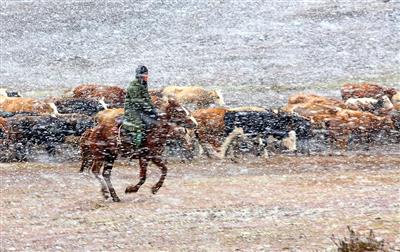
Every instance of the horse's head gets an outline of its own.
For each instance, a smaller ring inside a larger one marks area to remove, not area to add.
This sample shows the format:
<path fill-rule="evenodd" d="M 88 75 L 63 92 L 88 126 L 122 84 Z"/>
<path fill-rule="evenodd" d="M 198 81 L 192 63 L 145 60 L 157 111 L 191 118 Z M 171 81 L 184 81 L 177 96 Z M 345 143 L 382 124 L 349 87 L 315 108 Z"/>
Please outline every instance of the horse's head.
<path fill-rule="evenodd" d="M 168 121 L 174 123 L 175 123 L 180 126 L 187 128 L 193 128 L 197 126 L 198 124 L 194 117 L 191 114 L 187 109 L 179 104 L 176 100 L 172 99 L 167 99 L 165 102 L 164 106 L 164 110 Z"/>

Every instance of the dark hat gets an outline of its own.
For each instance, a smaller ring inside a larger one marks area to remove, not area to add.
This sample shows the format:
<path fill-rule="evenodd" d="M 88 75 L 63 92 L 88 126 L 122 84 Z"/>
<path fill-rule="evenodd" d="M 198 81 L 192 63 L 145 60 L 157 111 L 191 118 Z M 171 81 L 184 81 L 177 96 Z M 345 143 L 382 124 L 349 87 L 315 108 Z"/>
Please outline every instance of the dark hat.
<path fill-rule="evenodd" d="M 143 65 L 139 65 L 136 70 L 136 76 L 137 78 L 141 76 L 142 75 L 146 75 L 148 74 L 148 70 L 146 66 Z"/>

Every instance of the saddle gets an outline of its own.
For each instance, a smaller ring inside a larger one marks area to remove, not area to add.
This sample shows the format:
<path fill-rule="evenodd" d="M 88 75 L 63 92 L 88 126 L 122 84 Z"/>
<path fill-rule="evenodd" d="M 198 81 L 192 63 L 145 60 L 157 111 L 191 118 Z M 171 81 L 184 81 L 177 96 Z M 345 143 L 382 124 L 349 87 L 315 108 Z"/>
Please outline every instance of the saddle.
<path fill-rule="evenodd" d="M 132 139 L 126 134 L 124 129 L 122 128 L 122 124 L 118 127 L 117 132 L 117 146 L 120 150 L 120 154 L 124 157 L 133 158 L 137 158 L 144 155 L 148 152 L 148 148 L 144 146 L 144 145 L 146 141 L 145 137 L 146 135 L 144 134 L 143 138 L 139 146 L 135 146 L 133 143 L 133 139 Z"/>
<path fill-rule="evenodd" d="M 142 120 L 144 127 L 142 131 L 135 132 L 131 132 L 123 128 L 123 116 L 116 118 L 117 134 L 117 145 L 121 149 L 126 149 L 126 151 L 123 150 L 123 152 L 137 153 L 138 154 L 144 151 L 145 149 L 143 145 L 146 141 L 146 136 L 151 129 L 155 126 L 159 125 L 160 122 L 157 119 L 157 114 L 151 114 L 141 113 L 140 116 Z M 139 144 L 134 144 L 139 142 Z"/>

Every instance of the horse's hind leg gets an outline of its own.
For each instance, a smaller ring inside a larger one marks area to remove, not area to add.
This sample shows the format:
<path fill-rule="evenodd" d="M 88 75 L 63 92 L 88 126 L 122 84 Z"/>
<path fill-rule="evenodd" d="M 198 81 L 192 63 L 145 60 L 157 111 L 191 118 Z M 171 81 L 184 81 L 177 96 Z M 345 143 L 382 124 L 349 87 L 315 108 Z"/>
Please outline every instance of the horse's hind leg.
<path fill-rule="evenodd" d="M 111 182 L 111 173 L 114 162 L 116 157 L 112 155 L 107 155 L 106 158 L 103 173 L 104 180 L 105 180 L 108 187 L 108 189 L 112 198 L 114 202 L 119 202 L 120 200 L 115 191 Z"/>
<path fill-rule="evenodd" d="M 99 161 L 97 160 L 93 162 L 92 168 L 92 172 L 96 178 L 100 182 L 101 186 L 101 190 L 102 194 L 106 200 L 107 199 L 109 198 L 109 193 L 107 185 L 103 179 L 100 175 L 100 171 L 103 163 L 103 161 Z"/>
<path fill-rule="evenodd" d="M 88 171 L 91 166 L 92 168 L 93 162 L 91 155 L 90 150 L 89 150 L 85 148 L 81 148 L 81 156 L 82 160 L 81 167 L 79 171 L 81 173 L 85 171 Z"/>
<path fill-rule="evenodd" d="M 125 193 L 130 193 L 137 192 L 142 184 L 145 182 L 146 178 L 148 162 L 149 161 L 143 158 L 139 158 L 140 170 L 140 179 L 138 183 L 134 186 L 131 186 L 133 185 L 127 187 Z"/>
<path fill-rule="evenodd" d="M 161 171 L 161 176 L 159 180 L 152 188 L 152 193 L 154 194 L 158 193 L 157 192 L 162 186 L 166 177 L 167 173 L 167 168 L 162 159 L 158 158 L 154 158 L 153 160 L 152 158 L 153 163 L 160 167 Z"/>

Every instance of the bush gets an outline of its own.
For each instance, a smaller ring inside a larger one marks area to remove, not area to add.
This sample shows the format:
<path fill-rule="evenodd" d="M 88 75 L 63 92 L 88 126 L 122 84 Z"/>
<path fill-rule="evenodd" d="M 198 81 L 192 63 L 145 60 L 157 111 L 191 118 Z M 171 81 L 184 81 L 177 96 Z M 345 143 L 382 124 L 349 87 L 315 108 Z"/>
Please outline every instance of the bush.
<path fill-rule="evenodd" d="M 376 251 L 383 252 L 389 251 L 385 247 L 384 240 L 377 239 L 374 234 L 372 230 L 370 230 L 369 235 L 365 237 L 351 229 L 348 225 L 347 227 L 349 233 L 349 237 L 345 237 L 342 239 L 336 238 L 333 234 L 331 239 L 338 249 L 338 252 L 353 252 Z"/>

